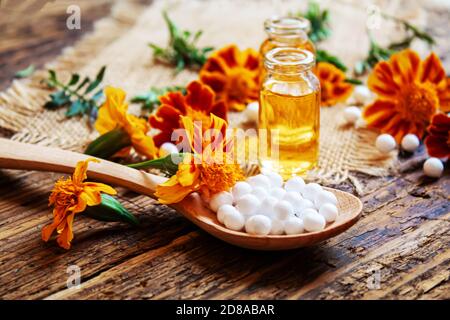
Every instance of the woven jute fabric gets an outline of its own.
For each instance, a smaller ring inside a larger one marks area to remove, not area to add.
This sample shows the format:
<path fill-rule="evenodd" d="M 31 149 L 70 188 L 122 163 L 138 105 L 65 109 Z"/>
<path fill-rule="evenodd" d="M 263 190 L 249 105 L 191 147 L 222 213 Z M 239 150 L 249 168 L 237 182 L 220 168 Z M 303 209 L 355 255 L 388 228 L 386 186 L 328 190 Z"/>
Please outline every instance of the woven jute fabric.
<path fill-rule="evenodd" d="M 234 0 L 190 1 L 155 1 L 151 6 L 145 7 L 134 2 L 118 1 L 109 16 L 98 21 L 93 32 L 87 35 L 73 47 L 66 48 L 60 57 L 35 74 L 29 79 L 14 81 L 11 87 L 0 95 L 0 126 L 13 132 L 11 139 L 31 143 L 35 143 L 82 151 L 86 144 L 99 134 L 79 118 L 66 119 L 63 111 L 50 111 L 43 108 L 50 92 L 41 82 L 47 75 L 46 69 L 50 67 L 66 78 L 74 71 L 82 75 L 94 76 L 101 66 L 107 65 L 104 83 L 123 88 L 128 94 L 129 98 L 153 86 L 184 85 L 197 78 L 197 73 L 187 70 L 175 75 L 173 68 L 153 62 L 149 42 L 165 45 L 169 36 L 160 12 L 166 8 L 173 20 L 183 29 L 205 31 L 199 41 L 199 46 L 212 46 L 219 48 L 232 42 L 243 48 L 249 47 L 258 48 L 264 38 L 263 21 L 270 16 L 306 8 L 305 3 L 297 1 L 241 1 Z M 318 168 L 311 173 L 311 177 L 324 184 L 337 183 L 350 179 L 358 189 L 362 188 L 352 173 L 359 172 L 377 176 L 388 174 L 395 161 L 396 155 L 382 155 L 373 147 L 377 133 L 361 127 L 346 126 L 341 118 L 345 104 L 321 109 L 320 156 Z M 367 23 L 367 4 L 363 1 L 329 1 L 322 4 L 330 9 L 333 36 L 322 45 L 349 65 L 365 56 L 368 44 L 365 28 Z M 408 1 L 399 1 L 403 7 L 402 13 L 420 22 L 424 14 Z M 384 25 L 376 32 L 383 33 L 388 41 L 393 33 L 389 26 Z M 239 124 L 240 114 L 232 114 L 233 124 Z M 138 106 L 131 110 L 137 112 Z"/>

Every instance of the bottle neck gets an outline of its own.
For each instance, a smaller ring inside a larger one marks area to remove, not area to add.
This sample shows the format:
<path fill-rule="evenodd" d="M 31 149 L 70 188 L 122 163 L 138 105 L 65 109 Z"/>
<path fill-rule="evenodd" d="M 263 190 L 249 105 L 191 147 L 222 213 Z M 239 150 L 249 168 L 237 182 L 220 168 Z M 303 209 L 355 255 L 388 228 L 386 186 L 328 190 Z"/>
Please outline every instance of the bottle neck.
<path fill-rule="evenodd" d="M 264 65 L 268 76 L 274 78 L 281 80 L 290 81 L 301 78 L 306 74 L 310 73 L 315 62 L 314 56 L 310 51 L 293 48 L 277 48 L 268 52 L 265 57 Z"/>

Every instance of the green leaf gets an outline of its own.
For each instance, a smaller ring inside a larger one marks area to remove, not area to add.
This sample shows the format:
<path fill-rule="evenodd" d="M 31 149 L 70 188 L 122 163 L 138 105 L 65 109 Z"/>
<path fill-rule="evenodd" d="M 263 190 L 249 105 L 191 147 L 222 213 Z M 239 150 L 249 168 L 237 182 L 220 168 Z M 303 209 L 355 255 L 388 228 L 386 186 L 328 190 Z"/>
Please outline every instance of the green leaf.
<path fill-rule="evenodd" d="M 90 79 L 89 77 L 85 77 L 81 83 L 76 87 L 75 92 L 77 92 L 82 88 L 88 83 L 90 83 Z"/>
<path fill-rule="evenodd" d="M 126 166 L 137 169 L 157 169 L 167 176 L 171 176 L 175 174 L 178 170 L 178 164 L 183 160 L 187 153 L 177 153 L 179 154 L 174 153 L 161 158 L 151 160 L 143 162 L 132 164 Z"/>
<path fill-rule="evenodd" d="M 124 130 L 120 129 L 115 129 L 100 136 L 89 144 L 87 148 L 84 153 L 92 156 L 104 159 L 108 159 L 110 158 L 119 151 L 126 147 L 131 146 L 131 141 L 129 136 Z"/>
<path fill-rule="evenodd" d="M 20 70 L 15 73 L 15 77 L 18 78 L 26 78 L 33 74 L 35 70 L 35 66 L 32 64 L 27 67 L 27 68 Z"/>
<path fill-rule="evenodd" d="M 95 206 L 91 206 L 87 207 L 84 213 L 88 216 L 97 220 L 108 222 L 125 222 L 131 225 L 135 226 L 139 224 L 139 222 L 136 217 L 123 207 L 121 203 L 113 197 L 107 194 L 101 194 L 102 201 L 99 205 Z"/>
<path fill-rule="evenodd" d="M 345 82 L 356 85 L 360 85 L 364 83 L 361 80 L 352 78 L 347 78 L 346 77 Z"/>
<path fill-rule="evenodd" d="M 103 79 L 106 67 L 104 66 L 103 66 L 98 73 L 95 80 L 88 86 L 85 92 L 85 94 L 87 94 L 94 90 L 102 81 Z"/>
<path fill-rule="evenodd" d="M 67 118 L 68 117 L 72 117 L 78 115 L 82 115 L 84 112 L 85 106 L 84 108 L 83 102 L 79 100 L 74 100 L 76 101 L 72 102 L 69 108 L 66 113 Z"/>
<path fill-rule="evenodd" d="M 327 51 L 323 50 L 317 50 L 316 55 L 316 61 L 319 62 L 327 62 L 334 65 L 335 66 L 344 72 L 347 71 L 347 67 L 344 64 L 339 58 L 328 53 Z"/>
<path fill-rule="evenodd" d="M 55 106 L 60 107 L 65 105 L 69 103 L 70 101 L 70 96 L 63 90 L 61 90 L 54 93 L 50 94 L 51 101 Z"/>
<path fill-rule="evenodd" d="M 79 78 L 80 78 L 78 74 L 74 73 L 76 74 L 72 74 L 71 78 L 68 84 L 68 86 L 70 86 L 74 85 L 78 82 Z"/>
<path fill-rule="evenodd" d="M 170 92 L 176 92 L 178 91 L 186 95 L 186 88 L 179 86 L 167 86 L 169 87 L 158 88 L 152 87 L 148 92 L 137 95 L 132 98 L 130 102 L 136 103 L 140 103 L 142 104 L 141 108 L 149 110 L 151 112 L 160 105 L 160 97 Z"/>

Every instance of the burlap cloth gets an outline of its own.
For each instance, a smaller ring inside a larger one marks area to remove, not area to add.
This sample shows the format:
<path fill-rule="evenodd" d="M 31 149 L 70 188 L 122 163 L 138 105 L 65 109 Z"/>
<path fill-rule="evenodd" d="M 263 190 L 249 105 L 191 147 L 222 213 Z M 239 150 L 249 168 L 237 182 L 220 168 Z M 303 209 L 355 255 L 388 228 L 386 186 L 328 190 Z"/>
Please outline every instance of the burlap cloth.
<path fill-rule="evenodd" d="M 168 9 L 171 17 L 183 29 L 204 31 L 199 44 L 218 48 L 234 42 L 242 48 L 249 47 L 257 48 L 264 38 L 263 21 L 272 15 L 304 9 L 306 1 L 228 1 L 221 0 L 207 1 L 192 1 L 158 1 L 147 7 L 129 1 L 118 1 L 113 7 L 111 15 L 97 22 L 93 32 L 87 35 L 74 46 L 65 50 L 59 58 L 46 66 L 66 76 L 73 72 L 94 76 L 101 66 L 108 65 L 104 83 L 122 88 L 128 92 L 129 97 L 145 91 L 152 86 L 183 85 L 197 77 L 196 72 L 184 71 L 175 76 L 173 69 L 153 62 L 148 43 L 166 44 L 168 36 L 161 14 L 162 9 Z M 57 112 L 44 110 L 43 106 L 50 92 L 39 82 L 48 75 L 46 70 L 40 70 L 29 79 L 14 81 L 11 87 L 0 95 L 0 126 L 14 132 L 12 140 L 49 145 L 81 151 L 87 142 L 99 135 L 88 127 L 85 121 L 78 118 L 66 119 L 63 110 Z M 395 163 L 396 155 L 383 156 L 373 147 L 377 132 L 343 125 L 342 112 L 344 105 L 321 109 L 321 124 L 320 157 L 318 169 L 311 173 L 312 177 L 325 184 L 339 183 L 349 178 L 359 191 L 363 188 L 352 173 L 360 172 L 376 176 L 388 174 Z M 330 9 L 333 34 L 322 46 L 339 56 L 349 65 L 365 56 L 368 44 L 365 28 L 367 17 L 367 1 L 326 1 L 321 4 Z M 425 12 L 410 1 L 397 1 L 395 12 L 400 7 L 403 16 L 416 21 L 423 21 Z M 375 31 L 388 41 L 394 33 L 392 27 L 384 22 L 381 28 Z M 233 120 L 240 117 L 233 114 Z"/>

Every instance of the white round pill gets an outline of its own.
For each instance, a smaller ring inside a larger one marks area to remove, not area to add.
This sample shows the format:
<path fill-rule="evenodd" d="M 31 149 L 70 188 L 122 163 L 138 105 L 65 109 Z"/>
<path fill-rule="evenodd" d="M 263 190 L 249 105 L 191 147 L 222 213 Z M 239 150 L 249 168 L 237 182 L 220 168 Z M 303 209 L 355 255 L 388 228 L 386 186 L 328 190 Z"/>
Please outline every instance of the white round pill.
<path fill-rule="evenodd" d="M 254 215 L 249 218 L 245 223 L 245 229 L 247 233 L 259 235 L 266 235 L 270 233 L 271 229 L 271 220 L 267 217 L 263 215 Z"/>
<path fill-rule="evenodd" d="M 282 200 L 288 201 L 292 205 L 294 209 L 300 206 L 300 202 L 302 201 L 302 198 L 300 194 L 301 193 L 289 191 L 283 196 Z"/>
<path fill-rule="evenodd" d="M 282 188 L 274 188 L 270 190 L 269 194 L 274 197 L 280 199 L 282 199 L 286 193 L 286 192 L 287 191 Z"/>
<path fill-rule="evenodd" d="M 268 195 L 268 190 L 262 187 L 255 187 L 254 189 L 253 187 L 252 194 L 254 195 L 260 200 L 261 200 L 265 199 Z"/>
<path fill-rule="evenodd" d="M 175 153 L 179 153 L 179 151 L 176 146 L 172 143 L 168 142 L 166 142 L 162 144 L 159 149 L 159 155 L 160 157 L 164 157 L 170 154 Z"/>
<path fill-rule="evenodd" d="M 231 193 L 224 191 L 217 193 L 212 196 L 209 203 L 211 209 L 215 212 L 217 212 L 218 208 L 222 206 L 222 205 L 229 204 L 231 205 L 233 202 L 233 197 Z"/>
<path fill-rule="evenodd" d="M 234 211 L 230 210 L 230 211 L 224 213 L 223 219 L 224 221 L 224 225 L 229 229 L 233 230 L 238 231 L 242 230 L 245 224 L 245 220 L 243 215 L 235 209 Z"/>
<path fill-rule="evenodd" d="M 268 177 L 271 183 L 272 188 L 281 188 L 283 184 L 283 178 L 278 173 L 271 171 L 267 171 L 263 173 L 263 174 Z"/>
<path fill-rule="evenodd" d="M 271 183 L 269 178 L 267 176 L 260 174 L 258 174 L 258 175 L 250 177 L 247 180 L 248 183 L 254 188 L 259 186 L 260 187 L 264 187 L 262 188 L 268 189 L 271 187 Z"/>
<path fill-rule="evenodd" d="M 294 213 L 297 217 L 302 218 L 303 214 L 302 214 L 304 210 L 309 209 L 315 209 L 315 207 L 314 203 L 310 200 L 306 199 L 302 199 L 298 207 L 294 208 Z"/>
<path fill-rule="evenodd" d="M 425 175 L 429 177 L 438 178 L 442 175 L 444 167 L 442 162 L 439 158 L 431 157 L 424 162 L 423 168 Z"/>
<path fill-rule="evenodd" d="M 249 103 L 244 111 L 244 115 L 247 119 L 247 121 L 253 122 L 257 122 L 258 120 L 259 103 L 256 101 Z"/>
<path fill-rule="evenodd" d="M 361 112 L 360 108 L 359 108 L 355 106 L 349 106 L 351 107 L 346 107 L 343 114 L 344 116 L 344 118 L 348 124 L 352 124 L 356 123 L 357 120 L 361 118 L 361 116 L 362 112 Z"/>
<path fill-rule="evenodd" d="M 326 222 L 325 218 L 321 215 L 317 213 L 317 211 L 310 209 L 306 209 L 303 213 L 303 217 L 304 229 L 309 232 L 313 232 L 322 230 L 325 228 Z"/>
<path fill-rule="evenodd" d="M 218 218 L 219 222 L 224 223 L 224 217 L 227 212 L 232 212 L 236 211 L 237 213 L 236 207 L 235 209 L 232 205 L 226 204 L 221 206 L 220 206 L 217 212 L 217 220 Z"/>
<path fill-rule="evenodd" d="M 279 200 L 276 198 L 271 196 L 267 196 L 264 200 L 261 201 L 260 207 L 258 210 L 259 213 L 267 216 L 271 219 L 274 215 L 274 211 L 273 209 L 275 205 Z"/>
<path fill-rule="evenodd" d="M 390 152 L 394 150 L 396 146 L 396 142 L 393 136 L 392 136 L 388 134 L 382 134 L 377 137 L 375 144 L 376 148 L 382 153 L 385 154 Z"/>
<path fill-rule="evenodd" d="M 363 85 L 359 85 L 354 88 L 353 95 L 354 98 L 357 103 L 364 104 L 368 102 L 371 98 L 372 95 L 370 90 L 369 90 L 367 86 Z"/>
<path fill-rule="evenodd" d="M 275 204 L 273 209 L 275 214 L 275 217 L 280 220 L 284 220 L 288 218 L 293 215 L 294 211 L 292 206 L 289 202 L 282 200 Z"/>
<path fill-rule="evenodd" d="M 250 194 L 246 194 L 240 198 L 236 201 L 236 209 L 242 214 L 246 216 L 252 215 L 259 208 L 260 204 L 260 202 L 254 195 Z"/>
<path fill-rule="evenodd" d="M 281 221 L 277 219 L 272 219 L 271 224 L 271 229 L 270 234 L 275 235 L 280 235 L 284 234 L 284 225 L 283 221 Z"/>
<path fill-rule="evenodd" d="M 284 187 L 286 191 L 302 192 L 304 187 L 305 187 L 305 183 L 303 179 L 300 177 L 297 176 L 290 179 L 285 183 L 285 187 Z"/>
<path fill-rule="evenodd" d="M 239 181 L 234 185 L 232 189 L 232 193 L 234 200 L 235 201 L 236 201 L 244 195 L 247 194 L 251 193 L 252 189 L 252 188 L 248 183 L 243 181 Z"/>
<path fill-rule="evenodd" d="M 336 197 L 332 192 L 324 190 L 321 190 L 323 191 L 317 193 L 314 200 L 314 204 L 317 209 L 318 209 L 323 205 L 326 203 L 331 203 L 335 205 L 337 205 L 338 202 Z"/>
<path fill-rule="evenodd" d="M 286 233 L 286 234 L 290 235 L 303 233 L 304 229 L 304 227 L 303 220 L 299 218 L 295 217 L 291 217 L 285 221 L 284 224 L 284 229 Z"/>
<path fill-rule="evenodd" d="M 408 134 L 404 136 L 401 142 L 402 149 L 409 152 L 413 152 L 419 147 L 420 143 L 420 141 L 418 137 L 414 134 Z"/>
<path fill-rule="evenodd" d="M 319 184 L 315 183 L 309 183 L 307 184 L 306 184 L 302 192 L 302 194 L 304 198 L 309 200 L 314 201 L 316 194 L 322 191 L 323 190 L 321 186 Z"/>
<path fill-rule="evenodd" d="M 326 222 L 331 222 L 335 221 L 338 215 L 338 210 L 336 206 L 330 203 L 325 203 L 327 204 L 322 205 L 319 210 L 319 214 L 323 216 L 325 218 Z"/>

